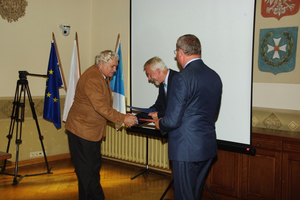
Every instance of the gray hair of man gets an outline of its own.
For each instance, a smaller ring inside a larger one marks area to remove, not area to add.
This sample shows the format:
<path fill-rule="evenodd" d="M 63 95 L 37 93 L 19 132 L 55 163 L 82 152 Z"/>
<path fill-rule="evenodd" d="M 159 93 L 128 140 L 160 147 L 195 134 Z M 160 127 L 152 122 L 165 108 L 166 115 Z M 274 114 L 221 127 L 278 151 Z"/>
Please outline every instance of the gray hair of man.
<path fill-rule="evenodd" d="M 155 71 L 157 69 L 161 69 L 159 70 L 164 71 L 168 70 L 167 66 L 165 64 L 162 59 L 156 56 L 151 58 L 144 64 L 144 71 L 145 71 L 147 66 L 149 65 L 152 71 Z"/>
<path fill-rule="evenodd" d="M 184 54 L 189 55 L 187 56 L 194 55 L 200 55 L 201 57 L 201 44 L 199 39 L 194 35 L 190 34 L 186 34 L 178 38 L 176 45 L 176 50 L 181 49 L 183 50 Z"/>
<path fill-rule="evenodd" d="M 95 57 L 95 65 L 97 65 L 102 61 L 103 64 L 105 65 L 108 61 L 112 59 L 113 60 L 117 60 L 118 62 L 119 58 L 118 53 L 117 55 L 114 51 L 108 50 L 106 50 L 101 52 Z"/>

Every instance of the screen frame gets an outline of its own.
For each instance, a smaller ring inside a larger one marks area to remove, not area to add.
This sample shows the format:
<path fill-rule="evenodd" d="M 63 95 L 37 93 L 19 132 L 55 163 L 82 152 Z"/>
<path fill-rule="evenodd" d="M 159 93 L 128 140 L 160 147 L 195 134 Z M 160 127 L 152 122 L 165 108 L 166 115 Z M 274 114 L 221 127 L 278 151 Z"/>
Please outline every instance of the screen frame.
<path fill-rule="evenodd" d="M 252 38 L 252 42 L 251 63 L 251 75 L 250 79 L 251 81 L 249 90 L 250 96 L 249 111 L 250 119 L 248 123 L 248 127 L 245 127 L 245 131 L 249 131 L 249 136 L 250 138 L 249 143 L 240 143 L 235 141 L 225 140 L 218 138 L 217 141 L 218 145 L 218 149 L 228 151 L 241 153 L 243 154 L 254 155 L 256 154 L 256 150 L 252 147 L 252 121 L 251 123 L 252 117 L 252 101 L 253 91 L 252 93 L 253 87 L 253 65 L 254 43 L 255 22 L 256 4 L 256 0 L 253 0 L 254 5 L 253 9 L 253 22 L 252 27 L 253 25 Z M 130 92 L 130 105 L 133 106 L 137 106 L 133 104 L 133 98 L 135 98 L 133 95 L 133 85 L 134 83 L 132 81 L 134 76 L 133 71 L 134 69 L 132 68 L 133 64 L 133 47 L 132 40 L 133 42 L 132 27 L 133 27 L 132 22 L 132 17 L 133 19 L 132 12 L 132 5 L 135 0 L 131 0 L 130 3 Z M 155 103 L 153 102 L 152 104 L 147 106 L 150 106 Z M 158 87 L 157 89 L 157 94 L 158 92 Z M 143 78 L 146 79 L 146 76 Z M 145 91 L 145 95 L 147 94 Z M 176 42 L 175 40 L 174 43 Z"/>

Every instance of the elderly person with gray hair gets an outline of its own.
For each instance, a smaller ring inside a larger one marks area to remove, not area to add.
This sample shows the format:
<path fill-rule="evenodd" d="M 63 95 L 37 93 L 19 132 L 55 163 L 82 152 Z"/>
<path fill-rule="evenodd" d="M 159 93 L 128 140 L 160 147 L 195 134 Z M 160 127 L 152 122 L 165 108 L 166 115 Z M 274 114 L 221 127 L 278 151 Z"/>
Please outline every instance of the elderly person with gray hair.
<path fill-rule="evenodd" d="M 149 113 L 144 113 L 142 112 L 136 115 L 138 119 L 139 120 L 139 124 L 143 124 L 145 122 L 140 120 L 139 119 L 152 119 L 156 120 L 164 116 L 167 107 L 168 97 L 168 90 L 170 89 L 173 76 L 178 72 L 168 68 L 161 58 L 155 56 L 146 61 L 144 65 L 144 70 L 148 79 L 148 81 L 153 83 L 160 88 L 159 89 L 159 90 L 157 98 L 155 102 L 150 108 L 150 109 L 154 111 Z"/>
<path fill-rule="evenodd" d="M 137 120 L 135 116 L 130 114 L 125 115 L 112 108 L 112 95 L 110 86 L 107 79 L 113 76 L 118 64 L 119 56 L 112 51 L 106 50 L 97 55 L 95 59 L 95 64 L 87 69 L 80 78 L 77 84 L 73 105 L 70 109 L 67 119 L 65 127 L 68 133 L 68 138 L 70 151 L 78 180 L 79 199 L 105 199 L 103 191 L 100 182 L 100 170 L 102 162 L 101 157 L 101 140 L 106 134 L 106 128 L 107 120 L 119 125 L 125 124 L 128 126 L 132 126 L 136 124 Z"/>

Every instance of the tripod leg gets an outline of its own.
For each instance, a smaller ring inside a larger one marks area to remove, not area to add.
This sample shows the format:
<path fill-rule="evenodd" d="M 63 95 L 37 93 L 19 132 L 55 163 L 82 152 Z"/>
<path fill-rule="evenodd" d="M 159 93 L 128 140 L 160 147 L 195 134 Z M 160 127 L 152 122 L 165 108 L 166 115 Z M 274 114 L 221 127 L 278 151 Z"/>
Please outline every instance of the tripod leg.
<path fill-rule="evenodd" d="M 206 188 L 211 194 L 214 198 L 215 200 L 219 200 L 218 199 L 211 189 L 205 184 L 207 183 L 204 183 L 204 185 Z"/>
<path fill-rule="evenodd" d="M 17 185 L 18 183 L 23 177 L 21 176 L 19 177 L 21 178 L 17 179 L 18 175 L 17 176 L 18 170 L 18 164 L 19 150 L 19 143 L 17 143 L 16 158 L 15 168 L 15 172 L 13 182 L 12 186 L 13 185 Z"/>
<path fill-rule="evenodd" d="M 47 173 L 50 174 L 51 168 L 49 168 L 49 167 L 46 154 L 43 142 L 43 135 L 42 137 L 41 133 L 37 117 L 34 106 L 34 103 L 31 96 L 30 90 L 28 85 L 27 83 L 26 88 L 28 97 L 33 117 L 33 118 L 35 121 L 39 136 L 39 138 L 43 152 L 46 166 L 47 168 Z"/>
<path fill-rule="evenodd" d="M 17 122 L 16 131 L 16 155 L 15 172 L 14 176 L 13 185 L 19 184 L 18 183 L 22 178 L 22 176 L 21 175 L 19 179 L 17 179 L 18 175 L 17 176 L 18 172 L 19 151 L 20 145 L 22 142 L 22 138 L 21 140 L 22 134 L 22 122 L 24 121 L 25 111 L 25 92 L 24 85 L 19 85 L 19 80 L 18 83 L 19 87 L 21 87 L 19 98 L 16 100 L 18 100 L 16 103 L 17 106 L 16 107 L 15 117 Z"/>
<path fill-rule="evenodd" d="M 146 169 L 141 172 L 138 174 L 132 177 L 131 176 L 131 180 L 132 180 L 141 175 L 145 173 L 148 175 L 149 168 L 148 165 L 148 136 L 146 136 Z"/>
<path fill-rule="evenodd" d="M 161 197 L 160 200 L 163 200 L 164 196 L 166 195 L 168 191 L 171 187 L 173 184 L 174 180 L 172 179 L 165 191 Z"/>
<path fill-rule="evenodd" d="M 131 176 L 131 180 L 132 180 L 141 175 L 148 172 L 148 169 L 146 169 L 144 170 L 138 174 L 132 177 Z"/>
<path fill-rule="evenodd" d="M 16 114 L 17 107 L 17 103 L 19 100 L 19 85 L 17 84 L 15 93 L 15 97 L 14 98 L 12 111 L 11 118 L 10 126 L 8 135 L 6 136 L 8 139 L 7 148 L 6 153 L 9 153 L 10 143 L 13 136 L 14 129 L 16 120 L 17 119 Z M 5 173 L 6 164 L 7 160 L 4 160 L 4 164 L 1 171 L 2 174 L 6 174 Z"/>
<path fill-rule="evenodd" d="M 138 174 L 132 177 L 131 176 L 131 180 L 132 180 L 141 175 L 145 173 L 146 173 L 147 176 L 149 173 L 150 172 L 157 173 L 155 174 L 161 175 L 167 177 L 169 176 L 167 175 L 165 175 L 160 173 L 153 170 L 150 170 L 149 167 L 149 161 L 148 163 L 149 154 L 148 156 L 149 151 L 148 147 L 149 147 L 148 141 L 149 137 L 147 135 L 146 138 L 146 169 L 141 172 Z"/>

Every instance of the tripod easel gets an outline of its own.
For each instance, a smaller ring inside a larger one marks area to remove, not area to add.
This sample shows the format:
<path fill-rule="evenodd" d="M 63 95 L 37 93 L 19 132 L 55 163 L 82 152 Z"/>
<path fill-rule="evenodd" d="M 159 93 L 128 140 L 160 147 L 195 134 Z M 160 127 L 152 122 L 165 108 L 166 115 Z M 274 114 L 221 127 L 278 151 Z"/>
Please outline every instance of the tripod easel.
<path fill-rule="evenodd" d="M 46 154 L 43 143 L 43 137 L 41 134 L 39 126 L 37 117 L 31 95 L 26 76 L 27 75 L 41 76 L 46 77 L 45 75 L 30 74 L 25 71 L 19 71 L 19 78 L 20 78 L 17 82 L 11 118 L 9 133 L 7 136 L 8 142 L 6 153 L 10 152 L 9 151 L 10 144 L 16 124 L 16 153 L 15 170 L 14 174 L 7 173 L 5 170 L 7 160 L 4 161 L 4 165 L 1 169 L 2 174 L 10 175 L 14 175 L 13 184 L 11 185 L 17 185 L 18 183 L 23 177 L 40 175 L 47 174 L 51 174 L 51 169 L 48 165 Z M 35 120 L 38 133 L 42 148 L 46 166 L 47 168 L 47 172 L 43 173 L 27 175 L 18 175 L 18 168 L 19 150 L 19 146 L 22 142 L 22 123 L 24 122 L 25 108 L 25 98 L 26 94 L 27 94 L 32 113 L 33 119 Z"/>
<path fill-rule="evenodd" d="M 132 177 L 131 176 L 131 180 L 132 180 L 141 175 L 145 173 L 148 175 L 149 172 L 155 173 L 163 176 L 167 177 L 169 176 L 160 173 L 153 170 L 149 169 L 148 160 L 148 139 L 149 139 L 147 134 L 146 139 L 146 169 L 141 172 L 138 174 Z"/>

